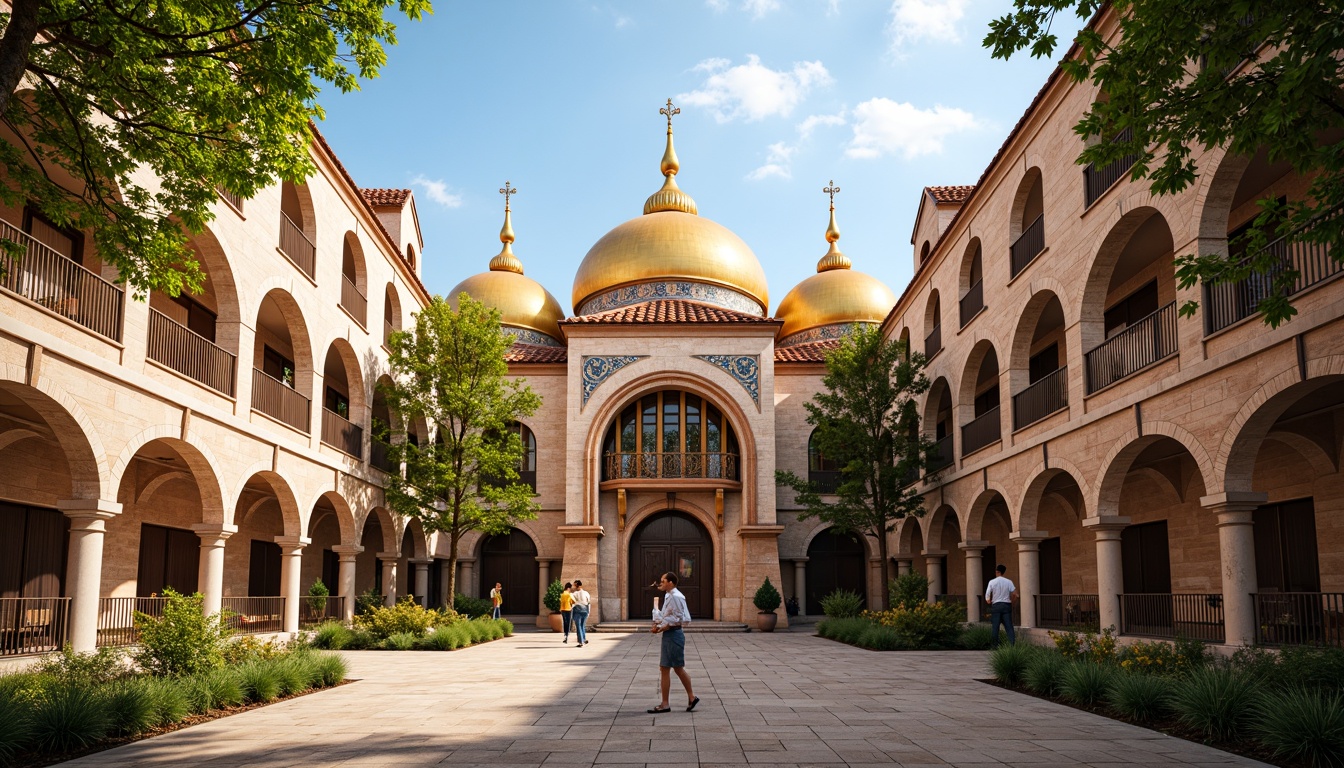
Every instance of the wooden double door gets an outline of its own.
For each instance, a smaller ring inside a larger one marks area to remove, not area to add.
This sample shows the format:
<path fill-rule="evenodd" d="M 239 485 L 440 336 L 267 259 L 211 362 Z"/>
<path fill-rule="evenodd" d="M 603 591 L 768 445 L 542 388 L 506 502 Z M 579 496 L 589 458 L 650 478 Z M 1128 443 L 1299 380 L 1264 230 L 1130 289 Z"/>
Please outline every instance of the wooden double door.
<path fill-rule="evenodd" d="M 491 588 L 497 583 L 502 584 L 504 593 L 502 613 L 512 615 L 538 615 L 540 605 L 538 552 L 532 540 L 525 532 L 515 529 L 508 534 L 491 537 L 484 542 L 481 553 L 481 568 L 480 597 L 488 600 Z"/>
<path fill-rule="evenodd" d="M 678 575 L 678 589 L 684 594 L 693 619 L 713 620 L 713 545 L 708 533 L 698 522 L 684 512 L 668 511 L 643 522 L 631 538 L 629 572 L 629 619 L 636 620 L 650 617 L 654 598 L 663 594 L 654 586 L 663 574 L 670 571 Z"/>

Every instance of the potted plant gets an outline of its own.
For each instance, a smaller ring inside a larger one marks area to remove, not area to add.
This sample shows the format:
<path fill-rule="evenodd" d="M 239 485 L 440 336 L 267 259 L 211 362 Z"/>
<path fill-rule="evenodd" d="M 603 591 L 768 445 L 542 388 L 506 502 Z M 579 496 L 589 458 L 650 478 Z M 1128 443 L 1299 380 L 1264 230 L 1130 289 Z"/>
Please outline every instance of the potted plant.
<path fill-rule="evenodd" d="M 756 591 L 753 602 L 759 612 L 757 622 L 759 630 L 765 632 L 774 632 L 778 617 L 775 612 L 781 605 L 781 595 L 767 577 L 761 587 Z"/>
<path fill-rule="evenodd" d="M 550 611 L 549 620 L 550 627 L 553 632 L 563 632 L 562 616 L 559 612 L 560 606 L 560 597 L 564 590 L 562 582 L 558 578 L 549 584 L 543 602 Z"/>

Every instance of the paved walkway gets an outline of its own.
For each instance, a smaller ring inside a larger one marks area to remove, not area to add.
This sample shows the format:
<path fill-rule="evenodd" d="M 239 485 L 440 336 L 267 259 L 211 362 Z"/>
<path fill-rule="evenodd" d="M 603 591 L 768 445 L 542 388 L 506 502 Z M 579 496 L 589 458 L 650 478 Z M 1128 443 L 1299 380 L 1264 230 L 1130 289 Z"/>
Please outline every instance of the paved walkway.
<path fill-rule="evenodd" d="M 702 704 L 690 715 L 674 678 L 673 713 L 654 716 L 644 712 L 656 702 L 657 639 L 647 635 L 594 635 L 588 648 L 563 645 L 555 634 L 530 633 L 457 652 L 364 652 L 347 654 L 355 683 L 93 755 L 66 765 L 93 766 L 190 765 L 211 766 L 489 766 L 616 765 L 862 765 L 1261 765 L 1253 761 L 975 681 L 986 676 L 984 653 L 873 653 L 800 633 L 689 635 L 688 664 Z"/>

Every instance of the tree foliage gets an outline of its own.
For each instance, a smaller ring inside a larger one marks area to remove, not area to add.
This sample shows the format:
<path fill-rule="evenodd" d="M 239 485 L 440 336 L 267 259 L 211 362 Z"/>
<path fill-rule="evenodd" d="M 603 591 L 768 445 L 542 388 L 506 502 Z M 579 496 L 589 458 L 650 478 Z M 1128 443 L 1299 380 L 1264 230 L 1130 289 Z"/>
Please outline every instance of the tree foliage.
<path fill-rule="evenodd" d="M 8 14 L 0 14 L 0 115 L 18 140 L 0 142 L 0 164 L 9 181 L 0 187 L 0 200 L 11 206 L 31 205 L 57 225 L 92 232 L 101 260 L 116 266 L 121 279 L 142 295 L 155 288 L 176 295 L 181 288 L 200 290 L 203 274 L 186 245 L 188 234 L 199 233 L 210 219 L 217 185 L 245 198 L 280 178 L 299 182 L 315 171 L 308 154 L 310 120 L 322 118 L 316 99 L 324 83 L 346 92 L 358 88 L 358 79 L 376 77 L 386 60 L 384 45 L 396 44 L 395 25 L 383 18 L 393 0 L 355 0 L 330 2 L 263 0 L 133 3 L 61 0 L 15 0 Z M 431 10 L 428 0 L 397 0 L 397 8 L 414 21 Z"/>
<path fill-rule="evenodd" d="M 1264 248 L 1276 239 L 1329 245 L 1340 243 L 1344 216 L 1320 217 L 1344 203 L 1344 144 L 1339 142 L 1344 123 L 1344 59 L 1344 2 L 1311 0 L 1118 0 L 1109 4 L 1119 20 L 1120 34 L 1108 40 L 1092 25 L 1078 33 L 1075 51 L 1060 65 L 1069 78 L 1098 85 L 1098 97 L 1073 129 L 1089 143 L 1076 162 L 1102 166 L 1132 154 L 1138 157 L 1128 176 L 1134 181 L 1146 179 L 1154 193 L 1167 196 L 1190 188 L 1201 171 L 1194 159 L 1196 153 L 1224 146 L 1229 155 L 1252 157 L 1263 151 L 1269 163 L 1283 163 L 1312 180 L 1304 197 L 1282 203 L 1275 197 L 1258 200 L 1261 210 L 1241 244 L 1251 257 L 1243 263 L 1232 261 L 1224 250 L 1207 247 L 1177 258 L 1179 286 L 1244 280 L 1254 274 L 1270 288 L 1257 309 L 1273 327 L 1295 315 L 1289 296 L 1299 271 L 1283 263 L 1283 248 Z M 1073 10 L 1081 18 L 1091 17 L 1105 4 L 1100 0 L 1015 0 L 1015 12 L 992 21 L 984 45 L 1004 59 L 1026 48 L 1036 57 L 1052 55 L 1059 41 L 1050 28 L 1056 14 Z M 1180 313 L 1190 317 L 1198 305 L 1187 301 Z M 1332 258 L 1344 261 L 1344 250 L 1332 248 Z"/>
<path fill-rule="evenodd" d="M 808 424 L 814 427 L 813 440 L 823 455 L 841 465 L 840 483 L 833 494 L 823 494 L 816 484 L 789 471 L 776 471 L 777 482 L 793 490 L 796 502 L 804 509 L 800 519 L 818 518 L 842 533 L 858 533 L 874 538 L 881 556 L 884 586 L 888 581 L 887 537 L 901 518 L 923 514 L 923 499 L 913 480 L 928 466 L 935 445 L 920 433 L 917 398 L 929 389 L 924 355 L 909 352 L 906 342 L 886 340 L 877 326 L 859 326 L 827 357 L 823 388 L 806 404 Z"/>
<path fill-rule="evenodd" d="M 463 294 L 456 310 L 440 296 L 416 314 L 413 330 L 391 334 L 389 361 L 392 384 L 381 387 L 390 409 L 405 422 L 422 421 L 437 428 L 436 437 L 419 446 L 404 438 L 389 447 L 391 464 L 405 463 L 405 475 L 389 473 L 385 491 L 388 505 L 398 513 L 420 519 L 427 531 L 441 531 L 449 535 L 449 594 L 454 596 L 457 552 L 461 537 L 472 530 L 492 535 L 506 533 L 518 522 L 535 518 L 538 508 L 531 486 L 520 482 L 518 469 L 526 454 L 515 422 L 534 413 L 542 401 L 522 379 L 510 380 L 504 356 L 513 339 L 501 329 L 499 312 Z"/>

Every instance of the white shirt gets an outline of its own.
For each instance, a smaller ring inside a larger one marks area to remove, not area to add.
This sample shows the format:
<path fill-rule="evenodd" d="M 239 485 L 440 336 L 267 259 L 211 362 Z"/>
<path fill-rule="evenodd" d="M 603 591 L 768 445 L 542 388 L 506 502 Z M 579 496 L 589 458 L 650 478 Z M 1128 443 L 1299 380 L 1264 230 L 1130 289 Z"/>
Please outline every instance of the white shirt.
<path fill-rule="evenodd" d="M 590 607 L 591 601 L 590 594 L 585 590 L 580 588 L 572 592 L 573 599 L 576 606 L 581 606 L 586 608 Z"/>
<path fill-rule="evenodd" d="M 691 616 L 684 595 L 675 587 L 667 592 L 664 598 L 661 614 L 657 621 L 658 626 L 664 629 L 688 625 L 691 621 Z"/>
<path fill-rule="evenodd" d="M 987 585 L 985 597 L 990 604 L 1011 602 L 1011 595 L 1016 591 L 1014 583 L 1004 576 L 1000 575 L 992 579 Z"/>

